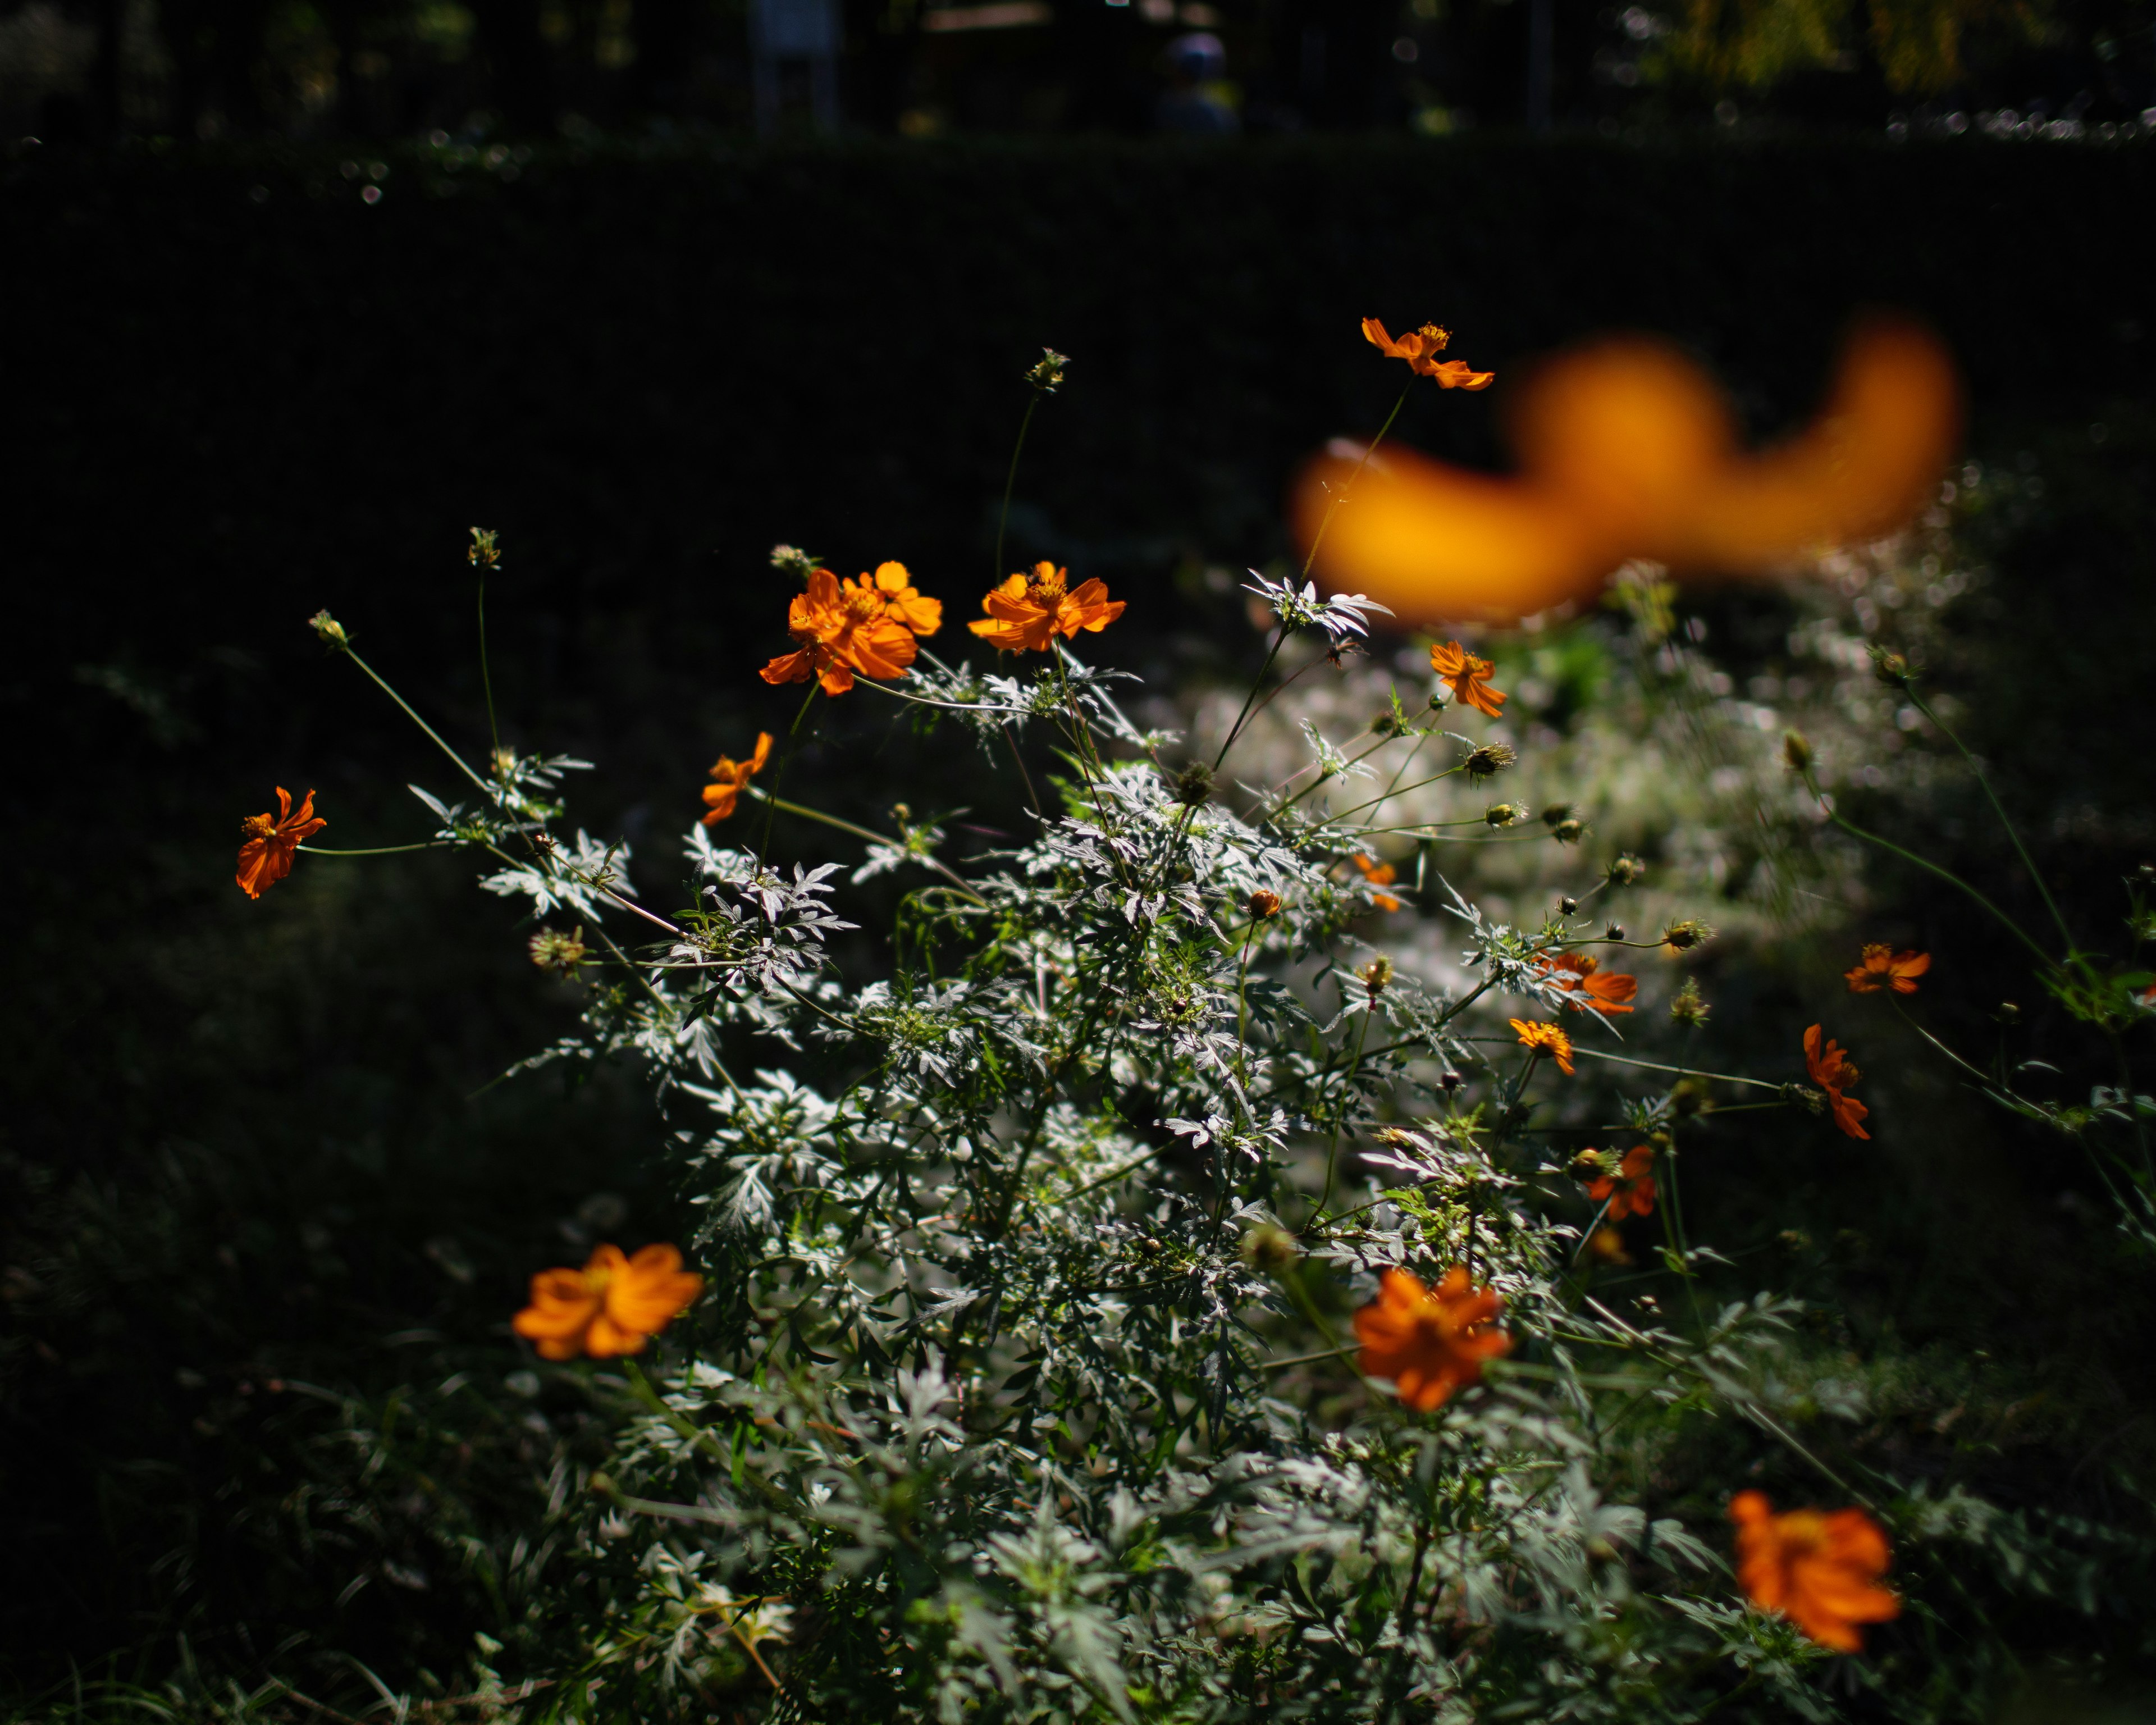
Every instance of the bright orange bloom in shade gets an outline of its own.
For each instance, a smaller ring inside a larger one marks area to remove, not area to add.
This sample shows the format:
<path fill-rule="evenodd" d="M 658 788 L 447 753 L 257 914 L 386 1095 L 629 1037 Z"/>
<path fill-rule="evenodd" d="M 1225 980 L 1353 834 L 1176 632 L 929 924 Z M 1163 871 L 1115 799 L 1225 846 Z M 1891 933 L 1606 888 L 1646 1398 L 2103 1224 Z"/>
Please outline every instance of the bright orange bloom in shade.
<path fill-rule="evenodd" d="M 799 649 L 771 660 L 759 674 L 769 684 L 798 683 L 816 676 L 826 695 L 839 695 L 852 688 L 855 673 L 886 680 L 902 675 L 913 661 L 918 648 L 913 631 L 887 609 L 888 595 L 865 578 L 858 584 L 844 587 L 828 568 L 812 571 L 807 590 L 792 598 L 788 626 Z"/>
<path fill-rule="evenodd" d="M 531 1278 L 531 1305 L 517 1313 L 512 1325 L 517 1333 L 534 1342 L 542 1357 L 562 1361 L 583 1353 L 601 1358 L 634 1353 L 699 1296 L 705 1283 L 701 1276 L 683 1271 L 681 1254 L 671 1245 L 654 1244 L 643 1248 L 632 1259 L 612 1245 L 599 1245 L 582 1271 L 562 1266 L 542 1271 Z"/>
<path fill-rule="evenodd" d="M 1588 954 L 1565 953 L 1545 957 L 1537 961 L 1540 968 L 1557 979 L 1570 997 L 1566 1004 L 1571 1007 L 1610 1014 L 1631 1013 L 1637 987 L 1636 978 L 1630 974 L 1601 972 L 1599 959 Z"/>
<path fill-rule="evenodd" d="M 1588 1194 L 1594 1202 L 1608 1202 L 1607 1220 L 1614 1223 L 1630 1216 L 1651 1214 L 1657 1189 L 1651 1172 L 1655 1153 L 1650 1146 L 1639 1145 L 1625 1153 L 1616 1174 L 1604 1174 L 1589 1184 Z"/>
<path fill-rule="evenodd" d="M 1554 1024 L 1512 1019 L 1508 1021 L 1517 1033 L 1521 1045 L 1532 1050 L 1550 1053 L 1563 1073 L 1571 1076 L 1575 1071 L 1571 1060 L 1573 1045 L 1568 1036 Z"/>
<path fill-rule="evenodd" d="M 1473 1287 L 1465 1266 L 1454 1266 L 1435 1288 L 1426 1288 L 1412 1273 L 1394 1267 L 1384 1271 L 1377 1299 L 1354 1313 L 1353 1326 L 1363 1345 L 1358 1366 L 1365 1375 L 1391 1379 L 1403 1404 L 1419 1412 L 1432 1412 L 1457 1391 L 1479 1381 L 1483 1363 L 1509 1353 L 1512 1338 L 1493 1324 L 1503 1305 L 1495 1291 Z"/>
<path fill-rule="evenodd" d="M 1110 602 L 1106 586 L 1096 578 L 1088 580 L 1074 590 L 1069 590 L 1067 570 L 1044 560 L 1026 573 L 1014 573 L 983 598 L 984 619 L 969 623 L 970 630 L 1000 650 L 1046 650 L 1054 636 L 1073 637 L 1081 629 L 1097 633 L 1123 614 L 1127 602 Z"/>
<path fill-rule="evenodd" d="M 942 602 L 921 595 L 913 585 L 910 573 L 903 563 L 887 562 L 879 565 L 873 576 L 865 573 L 845 584 L 850 591 L 875 591 L 884 607 L 886 614 L 901 623 L 918 637 L 934 634 L 942 626 Z"/>
<path fill-rule="evenodd" d="M 1430 651 L 1432 669 L 1451 685 L 1452 699 L 1494 718 L 1501 716 L 1507 694 L 1487 686 L 1493 668 L 1491 662 L 1466 653 L 1456 640 L 1434 645 Z"/>
<path fill-rule="evenodd" d="M 1427 324 L 1396 339 L 1389 335 L 1381 320 L 1365 317 L 1361 323 L 1365 338 L 1389 357 L 1403 359 L 1416 374 L 1431 378 L 1445 388 L 1484 389 L 1494 380 L 1494 372 L 1476 372 L 1463 362 L 1439 360 L 1435 357 L 1449 345 L 1451 331 L 1435 324 Z"/>
<path fill-rule="evenodd" d="M 279 813 L 274 817 L 266 813 L 243 819 L 243 844 L 238 854 L 237 883 L 250 899 L 259 899 L 262 889 L 288 876 L 293 865 L 293 855 L 302 839 L 326 826 L 326 821 L 313 815 L 313 790 L 310 789 L 295 813 L 288 791 L 278 786 Z"/>
<path fill-rule="evenodd" d="M 1368 855 L 1358 853 L 1351 856 L 1352 863 L 1373 888 L 1392 885 L 1397 878 L 1397 872 L 1393 865 L 1380 863 Z M 1400 909 L 1400 901 L 1396 897 L 1383 892 L 1375 892 L 1372 899 L 1375 907 L 1384 911 L 1393 911 Z"/>
<path fill-rule="evenodd" d="M 1732 1497 L 1727 1512 L 1737 1526 L 1738 1578 L 1744 1591 L 1755 1605 L 1787 1616 L 1813 1640 L 1837 1652 L 1856 1652 L 1861 1647 L 1861 1624 L 1891 1620 L 1900 1615 L 1900 1600 L 1876 1582 L 1890 1563 L 1886 1535 L 1871 1517 L 1856 1507 L 1827 1512 L 1805 1509 L 1776 1515 L 1763 1494 L 1747 1490 Z"/>
<path fill-rule="evenodd" d="M 738 762 L 725 755 L 709 770 L 712 783 L 703 788 L 703 800 L 711 807 L 701 820 L 705 825 L 713 825 L 734 814 L 739 796 L 768 760 L 773 740 L 770 733 L 760 732 L 753 753 L 747 760 Z"/>
<path fill-rule="evenodd" d="M 1862 993 L 1888 988 L 1897 993 L 1913 993 L 1918 988 L 1915 979 L 1928 972 L 1932 961 L 1929 953 L 1910 951 L 1896 953 L 1885 943 L 1866 943 L 1863 947 L 1859 964 L 1845 973 L 1850 992 Z"/>
<path fill-rule="evenodd" d="M 1822 1027 L 1815 1024 L 1804 1032 L 1803 1044 L 1810 1077 L 1827 1095 L 1830 1114 L 1836 1126 L 1848 1136 L 1866 1140 L 1871 1136 L 1860 1123 L 1869 1113 L 1868 1106 L 1845 1094 L 1845 1088 L 1858 1081 L 1861 1075 L 1837 1043 L 1830 1038 L 1822 1042 Z"/>

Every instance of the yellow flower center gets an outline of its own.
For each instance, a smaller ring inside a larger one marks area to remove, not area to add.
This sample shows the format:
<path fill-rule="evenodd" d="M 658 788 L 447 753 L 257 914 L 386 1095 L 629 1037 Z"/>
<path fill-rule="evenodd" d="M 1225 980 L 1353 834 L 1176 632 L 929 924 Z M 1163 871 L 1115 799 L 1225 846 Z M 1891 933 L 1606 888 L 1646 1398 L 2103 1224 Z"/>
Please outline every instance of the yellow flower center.
<path fill-rule="evenodd" d="M 266 814 L 244 818 L 243 824 L 243 837 L 250 839 L 268 838 L 276 832 L 276 825 L 273 819 Z"/>
<path fill-rule="evenodd" d="M 1815 1512 L 1800 1511 L 1778 1517 L 1776 1528 L 1786 1555 L 1793 1558 L 1807 1555 L 1820 1548 L 1826 1543 L 1825 1518 Z"/>
<path fill-rule="evenodd" d="M 885 595 L 874 590 L 849 589 L 845 596 L 844 608 L 847 622 L 855 625 L 868 623 L 881 614 L 885 608 Z"/>
<path fill-rule="evenodd" d="M 1067 571 L 1044 563 L 1027 576 L 1028 596 L 1040 603 L 1054 605 L 1066 594 Z"/>

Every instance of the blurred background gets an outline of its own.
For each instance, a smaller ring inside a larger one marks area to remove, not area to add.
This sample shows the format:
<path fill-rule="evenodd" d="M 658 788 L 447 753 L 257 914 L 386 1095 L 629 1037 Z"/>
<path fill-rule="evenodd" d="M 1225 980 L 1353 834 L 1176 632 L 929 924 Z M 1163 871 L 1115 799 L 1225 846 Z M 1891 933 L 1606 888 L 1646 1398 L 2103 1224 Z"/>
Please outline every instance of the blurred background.
<path fill-rule="evenodd" d="M 706 767 L 793 712 L 753 672 L 783 642 L 774 542 L 806 545 L 844 574 L 896 556 L 962 618 L 987 583 L 1024 368 L 1050 344 L 1074 360 L 1028 440 L 1005 561 L 1052 556 L 1131 602 L 1106 657 L 1197 703 L 1256 664 L 1241 571 L 1293 567 L 1281 517 L 1288 476 L 1327 436 L 1374 430 L 1402 381 L 1357 327 L 1441 318 L 1497 389 L 1412 399 L 1396 434 L 1448 459 L 1495 465 L 1505 380 L 1537 352 L 1612 326 L 1670 335 L 1726 380 L 1754 438 L 1806 421 L 1850 316 L 1882 303 L 1926 319 L 1957 353 L 1971 391 L 1967 449 L 1935 511 L 1907 540 L 1796 583 L 1688 595 L 1666 629 L 1599 609 L 1491 640 L 1541 804 L 1577 802 L 1597 828 L 1582 868 L 1637 849 L 1666 904 L 1729 931 L 1699 959 L 1724 1069 L 1799 1076 L 1794 1045 L 1865 938 L 1931 946 L 1933 1023 L 1980 1046 L 2018 999 L 2035 1055 L 2053 1027 L 2014 956 L 1920 880 L 1792 834 L 1771 761 L 1784 721 L 1810 729 L 1861 819 L 1967 867 L 2011 906 L 2034 906 L 1964 778 L 1865 673 L 1866 636 L 1915 649 L 2100 947 L 2156 844 L 2148 786 L 2156 455 L 2149 319 L 2156 54 L 2146 0 L 1705 0 L 1657 8 L 1554 0 L 1001 0 L 963 5 L 794 0 L 34 0 L 0 8 L 0 441 L 8 597 L 6 986 L 0 989 L 0 1469 L 13 1558 L 0 1575 L 10 1707 L 40 1719 L 146 1702 L 172 1717 L 295 1717 L 286 1684 L 352 1710 L 556 1669 L 583 1620 L 567 1467 L 603 1456 L 613 1410 L 531 1377 L 506 1329 L 529 1275 L 593 1243 L 690 1237 L 661 1108 L 632 1070 L 490 1081 L 574 1023 L 576 997 L 526 961 L 528 929 L 452 855 L 301 865 L 259 905 L 231 884 L 239 819 L 311 785 L 337 845 L 404 843 L 425 829 L 407 782 L 448 788 L 429 744 L 307 631 L 321 606 L 451 737 L 484 738 L 467 530 L 503 534 L 488 618 L 506 742 L 598 761 L 571 819 L 629 839 L 641 890 L 668 906 Z M 1983 1496 L 2033 1543 L 1973 1594 L 1931 1718 L 2053 1717 L 2051 1678 L 2102 1693 L 2148 1668 L 2155 1414 L 2143 1371 L 2156 1330 L 2076 1152 L 1977 1108 L 1877 1013 L 1852 1030 L 1879 1136 L 1858 1147 L 1794 1122 L 1743 1133 L 1688 1202 L 1749 1278 L 1820 1302 L 1792 1373 L 1844 1381 L 1820 1405 L 1898 1471 Z M 881 825 L 894 793 L 967 804 L 976 849 L 1023 825 L 1019 803 L 961 746 L 853 704 L 793 770 L 834 813 Z M 887 961 L 868 932 L 843 954 L 856 978 Z M 820 834 L 780 829 L 781 855 L 830 855 Z"/>

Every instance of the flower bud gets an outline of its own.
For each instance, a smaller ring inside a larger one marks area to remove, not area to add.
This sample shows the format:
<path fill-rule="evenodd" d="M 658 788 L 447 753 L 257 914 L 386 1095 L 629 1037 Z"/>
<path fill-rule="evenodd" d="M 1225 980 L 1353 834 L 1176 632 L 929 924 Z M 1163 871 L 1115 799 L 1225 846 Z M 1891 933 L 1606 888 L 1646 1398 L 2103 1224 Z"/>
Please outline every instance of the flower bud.
<path fill-rule="evenodd" d="M 1644 877 L 1645 865 L 1638 858 L 1628 853 L 1620 855 L 1606 866 L 1605 878 L 1611 886 L 1620 887 L 1632 886 Z"/>
<path fill-rule="evenodd" d="M 531 962 L 545 972 L 564 978 L 573 974 L 586 957 L 588 949 L 582 939 L 580 927 L 572 934 L 565 934 L 558 931 L 542 929 L 531 937 L 528 947 Z"/>
<path fill-rule="evenodd" d="M 1569 894 L 1561 897 L 1558 902 L 1558 908 L 1561 915 L 1568 916 L 1576 914 L 1578 909 L 1578 901 Z"/>
<path fill-rule="evenodd" d="M 323 644 L 340 648 L 348 646 L 348 638 L 343 628 L 325 608 L 313 615 L 308 621 Z"/>
<path fill-rule="evenodd" d="M 1240 1249 L 1240 1260 L 1249 1267 L 1262 1273 L 1276 1276 L 1292 1268 L 1301 1254 L 1295 1237 L 1280 1226 L 1268 1224 L 1254 1228 L 1244 1235 Z"/>
<path fill-rule="evenodd" d="M 1370 999 L 1374 1001 L 1393 978 L 1395 968 L 1389 957 L 1378 955 L 1356 972 L 1368 991 Z"/>
<path fill-rule="evenodd" d="M 1439 1084 L 1441 1090 L 1448 1094 L 1457 1091 L 1465 1083 L 1464 1076 L 1455 1070 L 1447 1068 L 1440 1075 Z"/>
<path fill-rule="evenodd" d="M 2022 1015 L 2021 1010 L 2016 1003 L 2010 1001 L 2003 1001 L 1999 1004 L 1994 1014 L 1997 1021 L 2003 1025 L 2013 1025 L 2019 1023 Z"/>
<path fill-rule="evenodd" d="M 1509 803 L 1500 803 L 1491 805 L 1486 809 L 1484 819 L 1486 824 L 1492 828 L 1500 828 L 1510 825 L 1521 818 L 1525 811 Z"/>
<path fill-rule="evenodd" d="M 1587 831 L 1584 823 L 1576 819 L 1567 819 L 1553 824 L 1551 835 L 1559 843 L 1571 844 L 1578 842 Z"/>
<path fill-rule="evenodd" d="M 1874 644 L 1868 649 L 1874 663 L 1876 674 L 1881 681 L 1892 686 L 1904 686 L 1912 680 L 1912 668 L 1906 656 L 1897 651 Z"/>
<path fill-rule="evenodd" d="M 1276 916 L 1280 913 L 1282 901 L 1279 894 L 1269 889 L 1260 889 L 1252 891 L 1245 905 L 1246 913 L 1255 920 L 1265 920 Z"/>
<path fill-rule="evenodd" d="M 1194 808 L 1208 802 L 1212 796 L 1214 779 L 1211 767 L 1201 761 L 1193 761 L 1186 765 L 1178 774 L 1175 782 L 1175 796 L 1178 802 Z"/>
<path fill-rule="evenodd" d="M 468 548 L 468 560 L 475 566 L 484 568 L 492 568 L 499 566 L 501 559 L 497 531 L 483 529 L 475 526 L 470 530 L 473 544 Z"/>
<path fill-rule="evenodd" d="M 1623 926 L 1612 921 L 1605 925 L 1604 939 L 1614 942 L 1623 941 L 1625 937 L 1625 931 Z"/>
<path fill-rule="evenodd" d="M 788 544 L 781 543 L 773 547 L 770 554 L 770 562 L 774 569 L 790 575 L 805 585 L 819 564 L 819 560 L 811 554 Z"/>
<path fill-rule="evenodd" d="M 1783 752 L 1784 762 L 1790 770 L 1801 773 L 1809 770 L 1814 759 L 1812 747 L 1801 732 L 1792 729 L 1785 732 L 1783 744 Z"/>
<path fill-rule="evenodd" d="M 1670 1005 L 1671 1018 L 1677 1024 L 1688 1028 L 1695 1028 L 1706 1024 L 1711 1014 L 1711 1007 L 1701 995 L 1696 978 L 1687 977 Z"/>

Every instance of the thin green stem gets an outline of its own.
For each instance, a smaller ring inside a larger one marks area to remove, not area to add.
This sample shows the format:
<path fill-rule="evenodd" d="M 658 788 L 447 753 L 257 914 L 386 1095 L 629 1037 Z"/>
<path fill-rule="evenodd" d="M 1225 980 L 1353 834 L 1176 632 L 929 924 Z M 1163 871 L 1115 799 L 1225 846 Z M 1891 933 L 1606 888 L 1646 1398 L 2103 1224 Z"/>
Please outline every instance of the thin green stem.
<path fill-rule="evenodd" d="M 819 823 L 872 843 L 887 845 L 895 843 L 890 837 L 823 812 L 778 798 L 752 784 L 745 788 L 752 797 L 768 803 L 774 809 Z M 936 857 L 923 855 L 916 859 L 945 876 L 978 906 L 988 903 L 964 879 Z"/>
<path fill-rule="evenodd" d="M 1245 697 L 1236 720 L 1231 726 L 1212 764 L 1212 772 L 1216 774 L 1219 772 L 1229 752 L 1250 715 L 1252 706 L 1288 634 L 1286 624 L 1282 622 L 1276 629 L 1267 654 Z"/>
<path fill-rule="evenodd" d="M 393 701 L 480 791 L 491 796 L 495 787 L 475 771 L 418 713 L 413 708 L 347 644 L 341 649 Z"/>
<path fill-rule="evenodd" d="M 331 848 L 304 844 L 298 845 L 297 850 L 306 854 L 352 857 L 400 854 L 450 846 L 454 841 L 438 839 L 418 843 L 389 846 L 351 849 Z"/>
<path fill-rule="evenodd" d="M 493 760 L 498 761 L 501 753 L 495 704 L 492 694 L 487 642 L 485 605 L 485 565 L 482 562 L 479 567 L 477 590 L 477 609 L 479 652 L 484 693 L 489 721 Z"/>
<path fill-rule="evenodd" d="M 993 581 L 998 583 L 1004 579 L 1006 572 L 1003 567 L 1006 526 L 1021 454 L 1030 424 L 1041 398 L 1040 392 L 1035 390 L 1029 401 L 1014 444 L 1009 468 L 997 532 Z"/>
<path fill-rule="evenodd" d="M 2049 953 L 2014 920 L 1978 889 L 1945 867 L 1849 821 L 1819 788 L 1814 773 L 1808 768 L 1803 770 L 1806 786 L 1819 800 L 1832 822 L 1853 836 L 1896 855 L 1958 888 L 2014 935 L 2047 967 L 2054 962 Z"/>
<path fill-rule="evenodd" d="M 1335 1184 L 1337 1172 L 1337 1157 L 1341 1130 L 1352 1095 L 1353 1079 L 1359 1064 L 1370 1020 L 1374 1014 L 1374 1005 L 1360 1014 L 1356 1045 L 1342 1080 L 1342 1094 L 1335 1109 L 1327 1153 L 1326 1181 L 1317 1213 L 1321 1219 L 1329 1207 Z"/>
<path fill-rule="evenodd" d="M 1400 413 L 1413 387 L 1413 377 L 1397 399 L 1377 434 L 1364 449 L 1354 470 L 1332 500 L 1313 539 L 1302 568 L 1302 577 L 1306 580 L 1314 565 L 1316 556 L 1332 519 Z"/>
<path fill-rule="evenodd" d="M 798 732 L 822 685 L 812 677 L 807 694 L 788 732 L 788 748 L 774 775 L 774 790 L 783 783 L 793 755 L 797 750 Z M 776 797 L 750 788 L 763 798 L 767 805 L 766 819 L 756 854 L 756 868 L 760 874 L 768 851 L 778 803 Z"/>
<path fill-rule="evenodd" d="M 2015 847 L 2060 932 L 2068 954 L 2077 950 L 2076 941 L 2034 860 L 2003 805 L 1982 765 L 1954 732 L 1942 721 L 1911 685 L 1904 684 L 1902 688 L 1913 706 L 1952 742 L 1969 766 Z"/>

